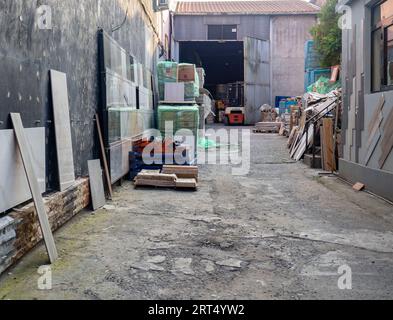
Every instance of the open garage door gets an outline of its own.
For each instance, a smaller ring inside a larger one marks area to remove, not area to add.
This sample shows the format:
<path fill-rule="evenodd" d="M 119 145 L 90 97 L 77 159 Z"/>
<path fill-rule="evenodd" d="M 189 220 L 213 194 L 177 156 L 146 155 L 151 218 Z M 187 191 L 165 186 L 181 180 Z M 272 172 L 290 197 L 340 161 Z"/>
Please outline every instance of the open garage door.
<path fill-rule="evenodd" d="M 261 115 L 259 110 L 262 105 L 271 103 L 270 76 L 270 46 L 269 41 L 248 37 L 244 37 L 244 80 L 245 86 L 244 90 L 245 102 L 245 120 L 246 124 L 251 125 L 260 121 Z"/>

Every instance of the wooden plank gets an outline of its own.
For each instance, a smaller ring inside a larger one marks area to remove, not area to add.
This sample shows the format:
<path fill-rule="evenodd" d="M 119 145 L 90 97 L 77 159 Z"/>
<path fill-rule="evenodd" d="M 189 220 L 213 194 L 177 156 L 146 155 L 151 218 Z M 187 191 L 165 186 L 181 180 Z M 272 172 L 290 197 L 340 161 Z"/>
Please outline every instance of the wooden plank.
<path fill-rule="evenodd" d="M 111 181 L 107 159 L 104 146 L 103 137 L 100 123 L 99 116 L 100 115 L 96 114 L 96 122 L 99 139 L 100 144 L 101 156 L 104 167 L 105 180 L 107 184 L 107 188 L 110 196 L 110 200 L 114 199 L 113 198 L 113 193 Z"/>
<path fill-rule="evenodd" d="M 288 139 L 287 146 L 289 149 L 292 146 L 295 136 L 298 130 L 298 127 L 296 126 L 295 125 L 292 129 Z"/>
<path fill-rule="evenodd" d="M 185 188 L 196 189 L 198 185 L 196 180 L 191 178 L 192 179 L 182 179 L 178 178 L 176 181 L 176 188 Z"/>
<path fill-rule="evenodd" d="M 385 99 L 384 95 L 381 95 L 380 99 L 376 108 L 373 114 L 372 118 L 369 123 L 368 130 L 369 134 L 370 133 L 372 132 L 376 122 L 377 122 L 380 117 L 383 107 L 385 103 Z"/>
<path fill-rule="evenodd" d="M 101 167 L 100 160 L 89 160 L 88 163 L 89 178 L 90 184 L 91 193 L 93 209 L 94 211 L 104 206 L 106 202 L 105 199 L 105 194 L 103 184 L 102 170 Z"/>
<path fill-rule="evenodd" d="M 41 229 L 51 264 L 53 263 L 58 259 L 58 254 L 49 222 L 45 206 L 36 175 L 32 162 L 31 155 L 28 146 L 21 118 L 19 113 L 11 113 L 11 118 L 21 155 L 29 186 L 33 199 L 39 220 Z"/>
<path fill-rule="evenodd" d="M 59 173 L 60 191 L 63 191 L 74 184 L 75 180 L 75 174 L 73 158 L 73 151 L 71 133 L 69 106 L 67 83 L 66 74 L 54 70 L 50 70 L 50 76 L 52 96 L 53 111 L 54 117 L 58 167 Z"/>
<path fill-rule="evenodd" d="M 377 123 L 376 121 L 373 128 L 372 129 L 370 133 L 369 131 L 369 137 L 367 143 L 367 148 L 368 148 L 374 139 L 375 135 L 380 131 L 380 127 L 382 123 L 384 118 L 382 114 L 383 113 L 379 113 L 378 119 Z"/>
<path fill-rule="evenodd" d="M 379 163 L 380 169 L 383 169 L 385 163 L 393 149 L 393 135 L 390 135 L 387 142 L 385 147 L 382 148 L 382 154 L 379 160 Z"/>
<path fill-rule="evenodd" d="M 304 133 L 300 141 L 295 150 L 293 158 L 297 161 L 299 161 L 302 157 L 306 151 L 308 146 L 313 143 L 314 124 L 310 124 L 309 126 L 308 133 L 308 141 L 306 141 L 306 133 Z"/>
<path fill-rule="evenodd" d="M 163 174 L 174 174 L 179 178 L 190 179 L 194 179 L 198 182 L 198 175 L 199 170 L 197 166 L 184 166 L 168 165 L 164 165 L 162 171 Z"/>
<path fill-rule="evenodd" d="M 333 120 L 330 118 L 324 118 L 322 121 L 323 124 L 321 130 L 321 144 L 323 152 L 322 153 L 323 169 L 326 171 L 336 171 L 335 158 L 333 154 Z"/>
<path fill-rule="evenodd" d="M 381 133 L 379 129 L 378 130 L 375 134 L 374 133 L 373 139 L 369 142 L 365 158 L 365 163 L 366 167 L 368 165 L 371 158 L 374 153 L 379 142 L 381 138 Z"/>
<path fill-rule="evenodd" d="M 367 151 L 366 154 L 364 161 L 367 166 L 369 162 L 376 149 L 377 146 L 382 136 L 381 134 L 380 127 L 384 118 L 383 115 L 382 110 L 384 102 L 384 100 L 380 99 L 380 101 L 379 106 L 375 112 L 373 117 L 375 116 L 378 118 L 371 120 L 375 123 L 371 127 L 371 122 L 368 129 L 369 131 L 369 135 L 366 148 Z"/>

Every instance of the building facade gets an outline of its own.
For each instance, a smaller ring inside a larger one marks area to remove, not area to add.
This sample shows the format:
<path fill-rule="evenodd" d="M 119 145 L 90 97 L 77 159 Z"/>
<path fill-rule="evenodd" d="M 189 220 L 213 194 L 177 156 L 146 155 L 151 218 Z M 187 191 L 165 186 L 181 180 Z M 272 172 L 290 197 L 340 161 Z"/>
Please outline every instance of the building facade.
<path fill-rule="evenodd" d="M 296 96 L 304 94 L 304 46 L 306 41 L 311 39 L 310 30 L 317 22 L 317 15 L 320 7 L 304 1 L 277 1 L 249 1 L 235 2 L 231 1 L 207 2 L 179 2 L 174 17 L 174 33 L 175 45 L 174 56 L 181 60 L 188 57 L 182 54 L 182 48 L 189 46 L 193 42 L 201 48 L 206 44 L 206 51 L 214 45 L 214 41 L 222 44 L 221 54 L 224 60 L 226 55 L 234 56 L 235 52 L 231 52 L 228 44 L 226 49 L 223 43 L 238 42 L 244 42 L 245 38 L 253 38 L 266 41 L 269 46 L 269 71 L 261 75 L 265 82 L 269 82 L 269 94 L 264 103 L 274 104 L 275 96 Z M 203 56 L 203 49 L 199 49 L 198 54 Z M 213 76 L 208 74 L 209 70 L 206 70 L 208 79 Z M 221 47 L 217 45 L 217 51 Z M 228 70 L 228 74 L 234 71 Z M 212 81 L 217 82 L 219 78 Z M 235 50 L 239 50 L 236 46 Z"/>
<path fill-rule="evenodd" d="M 360 182 L 364 183 L 369 190 L 388 199 L 393 200 L 393 74 L 393 30 L 391 23 L 393 16 L 393 1 L 353 0 L 355 1 L 341 1 L 337 11 L 345 13 L 343 36 L 342 71 L 343 87 L 343 114 L 342 149 L 343 155 L 340 161 L 340 173 L 344 178 L 353 183 Z"/>

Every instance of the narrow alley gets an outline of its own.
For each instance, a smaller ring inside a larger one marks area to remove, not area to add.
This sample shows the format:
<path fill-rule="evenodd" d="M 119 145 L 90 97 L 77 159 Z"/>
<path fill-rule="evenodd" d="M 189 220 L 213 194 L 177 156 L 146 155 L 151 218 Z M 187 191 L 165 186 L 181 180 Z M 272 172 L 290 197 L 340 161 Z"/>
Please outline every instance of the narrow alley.
<path fill-rule="evenodd" d="M 203 165 L 200 169 L 199 192 L 181 192 L 168 189 L 135 188 L 129 181 L 115 190 L 114 200 L 96 212 L 86 211 L 76 217 L 54 234 L 60 257 L 52 267 L 52 291 L 37 290 L 38 268 L 46 262 L 45 244 L 40 244 L 0 279 L 0 299 L 265 299 L 388 299 L 392 297 L 393 281 L 393 224 L 392 205 L 366 192 L 355 192 L 352 187 L 333 176 L 319 176 L 317 171 L 290 159 L 286 146 L 287 139 L 277 135 L 251 134 L 251 171 L 245 176 L 232 176 L 230 166 L 218 165 Z M 352 290 L 340 290 L 337 284 L 340 276 L 338 269 L 343 265 L 352 268 Z"/>

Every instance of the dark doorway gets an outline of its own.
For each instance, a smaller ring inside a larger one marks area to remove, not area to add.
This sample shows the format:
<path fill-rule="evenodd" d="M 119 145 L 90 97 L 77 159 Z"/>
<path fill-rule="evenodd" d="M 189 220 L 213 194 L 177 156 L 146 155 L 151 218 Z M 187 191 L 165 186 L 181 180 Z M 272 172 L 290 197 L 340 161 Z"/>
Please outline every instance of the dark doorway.
<path fill-rule="evenodd" d="M 191 41 L 187 42 L 180 42 L 180 61 L 182 62 L 194 64 L 205 69 L 206 75 L 205 87 L 215 96 L 217 85 L 244 81 L 244 47 L 242 41 L 229 41 L 225 42 L 213 41 Z"/>

